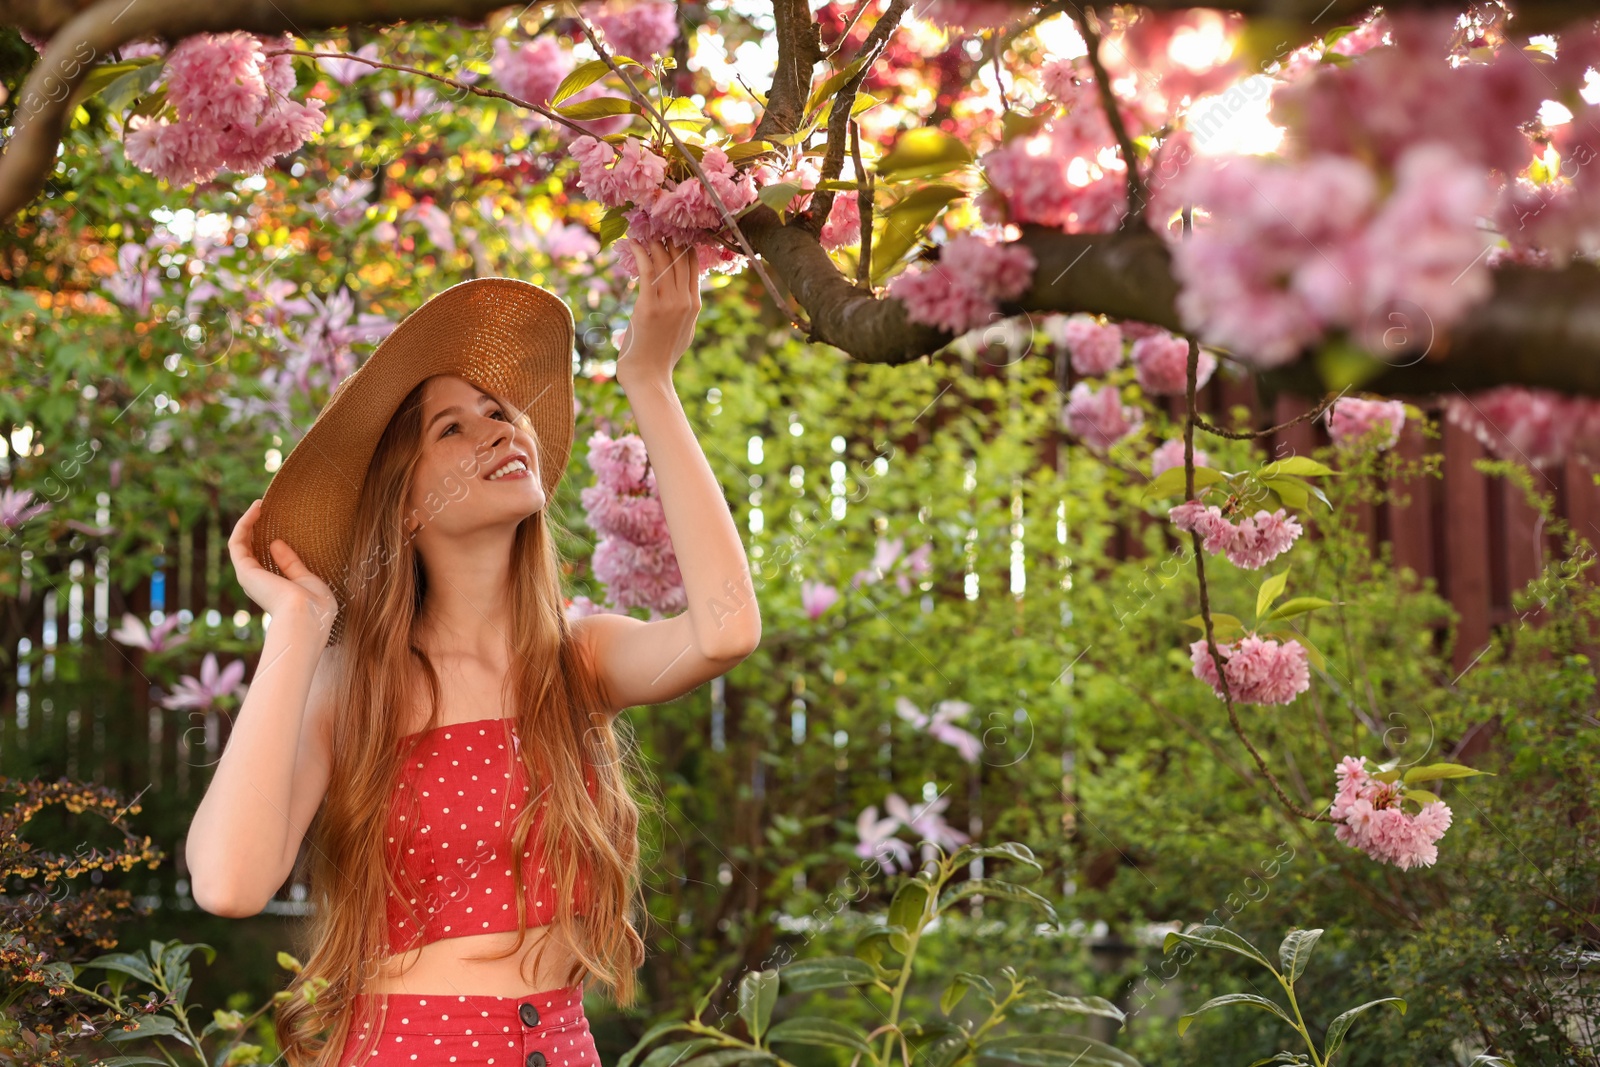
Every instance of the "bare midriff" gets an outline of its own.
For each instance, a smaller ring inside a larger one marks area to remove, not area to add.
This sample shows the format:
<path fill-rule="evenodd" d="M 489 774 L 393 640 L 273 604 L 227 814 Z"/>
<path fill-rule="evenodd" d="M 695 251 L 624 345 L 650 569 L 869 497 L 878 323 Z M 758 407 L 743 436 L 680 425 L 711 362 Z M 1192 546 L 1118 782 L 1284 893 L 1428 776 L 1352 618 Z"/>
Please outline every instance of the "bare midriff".
<path fill-rule="evenodd" d="M 378 974 L 366 987 L 365 992 L 437 995 L 490 995 L 516 997 L 569 985 L 568 975 L 576 957 L 551 945 L 535 970 L 535 957 L 551 931 L 546 926 L 528 929 L 521 952 L 500 959 L 480 960 L 467 958 L 502 954 L 516 944 L 517 930 L 494 932 L 438 940 L 382 960 Z"/>

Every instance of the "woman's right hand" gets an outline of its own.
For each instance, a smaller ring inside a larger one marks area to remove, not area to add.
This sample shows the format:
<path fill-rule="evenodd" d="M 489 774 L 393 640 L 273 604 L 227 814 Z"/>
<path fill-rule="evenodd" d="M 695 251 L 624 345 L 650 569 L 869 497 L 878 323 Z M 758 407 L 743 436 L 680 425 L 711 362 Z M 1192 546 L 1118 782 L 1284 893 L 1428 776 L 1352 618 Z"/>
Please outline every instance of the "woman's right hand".
<path fill-rule="evenodd" d="M 254 527 L 259 518 L 262 500 L 258 499 L 242 515 L 229 538 L 229 550 L 239 583 L 247 595 L 273 618 L 288 617 L 297 614 L 314 621 L 325 635 L 331 631 L 338 609 L 337 599 L 331 588 L 304 564 L 296 552 L 283 539 L 273 539 L 268 549 L 283 574 L 273 574 L 258 561 L 252 548 Z"/>

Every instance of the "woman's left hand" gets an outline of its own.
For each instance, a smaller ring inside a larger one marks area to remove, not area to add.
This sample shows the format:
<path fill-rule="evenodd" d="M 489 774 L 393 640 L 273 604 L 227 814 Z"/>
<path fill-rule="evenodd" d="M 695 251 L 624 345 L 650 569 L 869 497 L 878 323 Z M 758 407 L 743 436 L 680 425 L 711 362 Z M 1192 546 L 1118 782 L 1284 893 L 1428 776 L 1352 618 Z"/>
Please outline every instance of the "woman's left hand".
<path fill-rule="evenodd" d="M 617 359 L 617 379 L 670 379 L 672 371 L 692 340 L 700 307 L 698 251 L 692 246 L 683 249 L 661 241 L 642 242 L 629 238 L 638 272 L 638 295 Z"/>

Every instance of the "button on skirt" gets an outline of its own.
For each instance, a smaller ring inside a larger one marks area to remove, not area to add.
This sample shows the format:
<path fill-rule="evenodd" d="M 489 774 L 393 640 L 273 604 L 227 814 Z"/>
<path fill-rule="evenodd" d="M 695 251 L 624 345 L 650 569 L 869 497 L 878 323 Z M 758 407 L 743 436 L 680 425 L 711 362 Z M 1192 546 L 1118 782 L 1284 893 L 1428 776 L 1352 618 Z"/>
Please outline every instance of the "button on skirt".
<path fill-rule="evenodd" d="M 498 1067 L 602 1067 L 583 1007 L 581 984 L 513 997 L 487 995 L 357 994 L 352 1025 L 338 1062 L 340 1067 L 445 1067 L 452 1064 Z"/>

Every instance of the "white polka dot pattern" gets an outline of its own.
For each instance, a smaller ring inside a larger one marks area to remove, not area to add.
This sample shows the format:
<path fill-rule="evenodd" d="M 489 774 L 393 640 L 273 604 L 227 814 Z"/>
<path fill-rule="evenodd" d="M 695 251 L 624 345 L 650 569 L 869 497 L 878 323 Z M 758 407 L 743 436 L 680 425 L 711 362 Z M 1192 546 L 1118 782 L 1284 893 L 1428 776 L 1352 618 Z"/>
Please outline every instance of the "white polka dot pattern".
<path fill-rule="evenodd" d="M 503 1067 L 602 1067 L 583 1006 L 582 983 L 514 998 L 488 995 L 357 994 L 352 1025 L 338 1061 L 339 1067 L 446 1067 L 451 1064 Z"/>
<path fill-rule="evenodd" d="M 392 799 L 386 848 L 387 862 L 421 891 L 410 899 L 415 918 L 391 890 L 387 901 L 388 947 L 390 954 L 446 938 L 517 929 L 511 865 L 513 820 L 534 795 L 515 749 L 520 742 L 509 718 L 500 716 L 424 730 Z M 529 928 L 554 922 L 555 893 L 537 842 L 543 814 L 537 814 L 521 859 Z M 581 899 L 584 884 L 581 878 L 575 894 Z M 407 746 L 417 734 L 401 738 Z"/>

